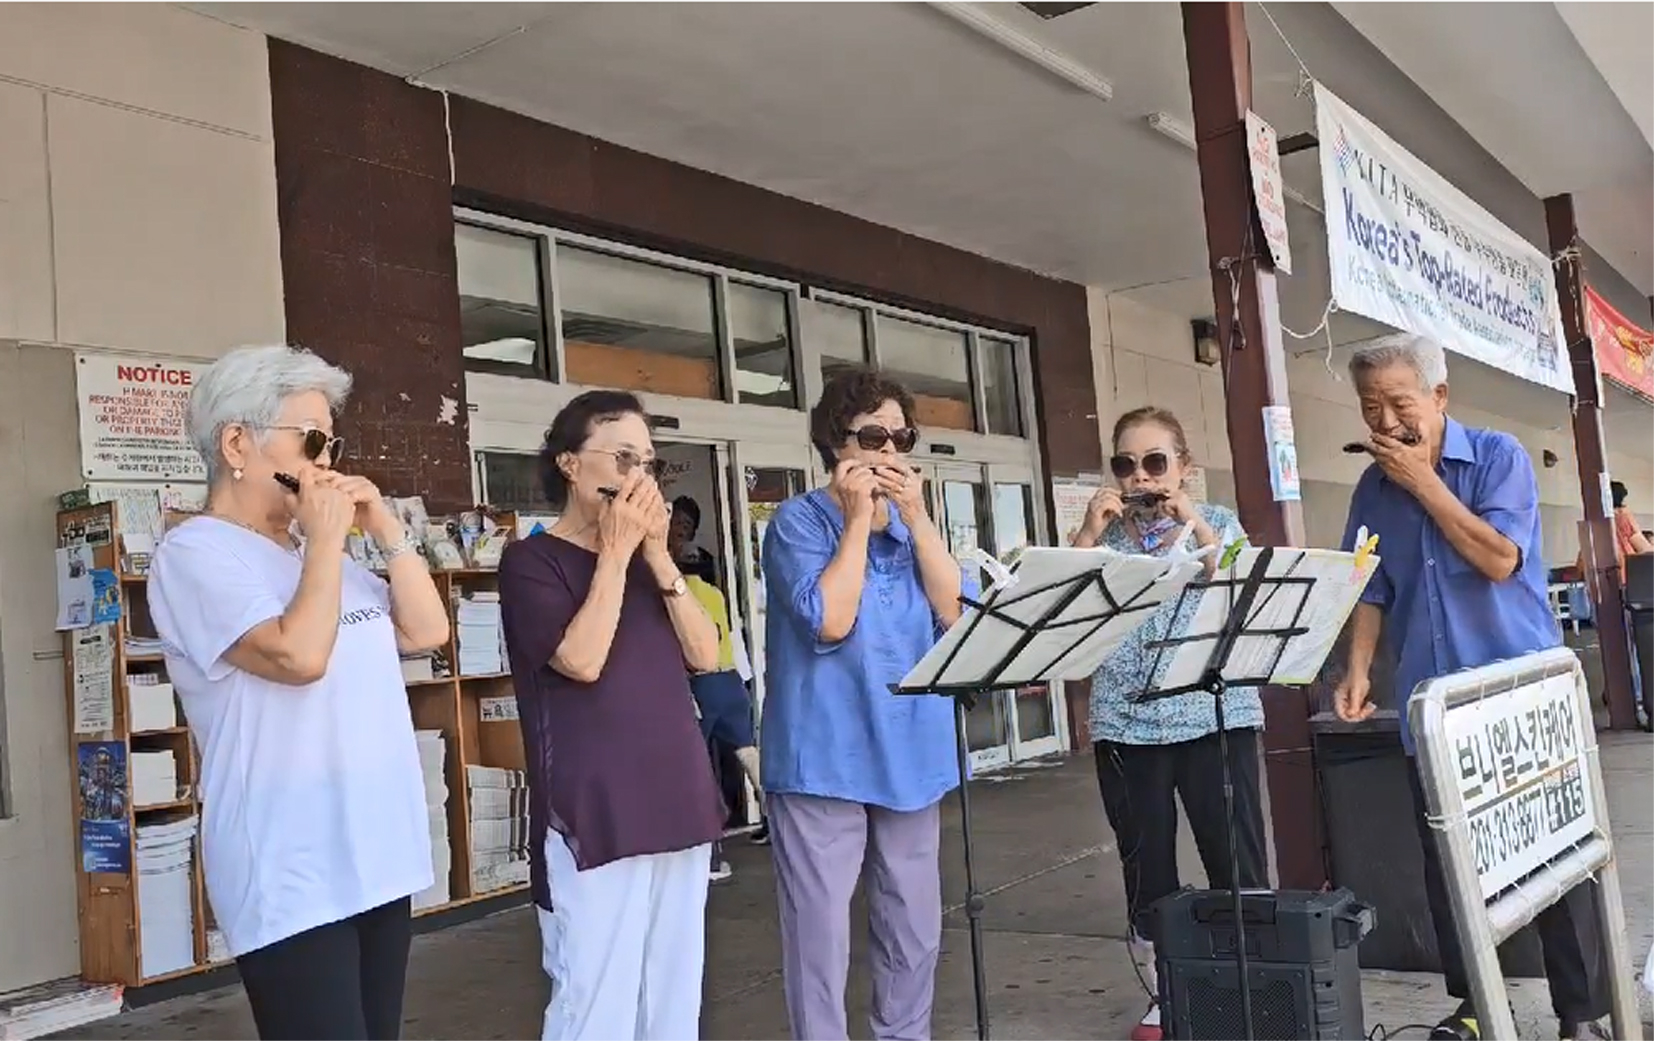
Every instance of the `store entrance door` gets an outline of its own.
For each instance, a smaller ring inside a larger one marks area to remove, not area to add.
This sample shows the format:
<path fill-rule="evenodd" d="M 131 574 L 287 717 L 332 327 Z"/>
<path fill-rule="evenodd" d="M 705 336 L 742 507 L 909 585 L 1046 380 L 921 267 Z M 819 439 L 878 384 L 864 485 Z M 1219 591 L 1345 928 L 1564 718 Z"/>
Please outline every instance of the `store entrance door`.
<path fill-rule="evenodd" d="M 1037 541 L 1031 472 L 1015 466 L 948 463 L 920 463 L 927 484 L 926 497 L 952 553 L 962 560 L 974 549 L 980 549 L 1008 565 L 1023 548 Z M 967 717 L 967 738 L 973 770 L 989 770 L 1019 761 L 1063 751 L 1066 746 L 1059 701 L 1060 689 L 1051 684 L 1038 684 L 981 698 Z M 984 571 L 976 571 L 977 580 L 985 585 L 990 579 Z"/>

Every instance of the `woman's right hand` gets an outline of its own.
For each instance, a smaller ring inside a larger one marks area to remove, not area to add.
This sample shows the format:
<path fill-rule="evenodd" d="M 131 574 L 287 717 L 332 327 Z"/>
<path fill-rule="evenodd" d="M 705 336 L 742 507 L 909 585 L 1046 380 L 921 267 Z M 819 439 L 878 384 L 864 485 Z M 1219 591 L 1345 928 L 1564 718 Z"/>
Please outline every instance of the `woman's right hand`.
<path fill-rule="evenodd" d="M 878 488 L 877 478 L 872 468 L 864 464 L 844 459 L 835 467 L 829 489 L 841 506 L 847 519 L 867 519 L 872 517 L 876 489 Z"/>
<path fill-rule="evenodd" d="M 307 540 L 325 545 L 332 544 L 342 547 L 355 521 L 357 507 L 351 495 L 339 489 L 331 479 L 322 476 L 329 472 L 308 468 L 299 474 L 300 489 L 296 496 L 295 514 Z"/>
<path fill-rule="evenodd" d="M 661 494 L 652 480 L 647 480 L 642 468 L 634 468 L 623 480 L 616 496 L 604 509 L 598 524 L 598 552 L 613 554 L 624 560 L 629 560 L 649 534 L 657 511 L 661 505 Z"/>
<path fill-rule="evenodd" d="M 1083 530 L 1095 538 L 1101 536 L 1111 523 L 1123 514 L 1123 504 L 1119 491 L 1111 486 L 1103 486 L 1097 491 L 1088 504 L 1086 512 Z"/>

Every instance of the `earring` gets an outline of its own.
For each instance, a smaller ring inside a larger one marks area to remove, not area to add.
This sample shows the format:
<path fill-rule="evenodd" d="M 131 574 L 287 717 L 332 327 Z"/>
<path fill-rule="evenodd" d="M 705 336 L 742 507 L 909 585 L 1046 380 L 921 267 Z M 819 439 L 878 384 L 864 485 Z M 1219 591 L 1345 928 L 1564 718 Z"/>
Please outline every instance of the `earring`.
<path fill-rule="evenodd" d="M 238 468 L 232 471 L 233 480 L 240 481 L 243 477 L 243 470 Z"/>

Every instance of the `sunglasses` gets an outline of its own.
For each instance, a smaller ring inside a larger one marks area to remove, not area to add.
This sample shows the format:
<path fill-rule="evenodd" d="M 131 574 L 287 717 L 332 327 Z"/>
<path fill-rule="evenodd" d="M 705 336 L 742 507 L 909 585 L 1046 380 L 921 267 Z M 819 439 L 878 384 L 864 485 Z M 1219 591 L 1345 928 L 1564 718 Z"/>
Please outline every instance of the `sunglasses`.
<path fill-rule="evenodd" d="M 667 464 L 665 460 L 658 457 L 646 459 L 630 449 L 607 450 L 603 449 L 589 449 L 589 451 L 610 456 L 615 459 L 617 472 L 622 476 L 629 474 L 636 467 L 643 466 L 650 477 L 658 481 L 666 471 Z"/>
<path fill-rule="evenodd" d="M 1129 455 L 1117 454 L 1111 457 L 1110 466 L 1113 476 L 1118 480 L 1125 480 L 1133 476 L 1140 468 L 1148 477 L 1157 478 L 1164 476 L 1169 468 L 1169 456 L 1164 452 L 1154 451 L 1146 454 L 1140 460 Z"/>
<path fill-rule="evenodd" d="M 850 432 L 856 443 L 863 451 L 879 451 L 888 443 L 892 444 L 897 452 L 903 454 L 909 453 L 915 448 L 919 435 L 918 431 L 911 427 L 903 427 L 892 430 L 876 424 L 871 424 Z"/>
<path fill-rule="evenodd" d="M 288 425 L 280 425 L 268 429 L 300 432 L 303 438 L 301 448 L 302 453 L 307 460 L 313 463 L 319 462 L 324 453 L 328 456 L 330 465 L 338 463 L 342 456 L 343 438 L 331 435 L 319 428 Z"/>

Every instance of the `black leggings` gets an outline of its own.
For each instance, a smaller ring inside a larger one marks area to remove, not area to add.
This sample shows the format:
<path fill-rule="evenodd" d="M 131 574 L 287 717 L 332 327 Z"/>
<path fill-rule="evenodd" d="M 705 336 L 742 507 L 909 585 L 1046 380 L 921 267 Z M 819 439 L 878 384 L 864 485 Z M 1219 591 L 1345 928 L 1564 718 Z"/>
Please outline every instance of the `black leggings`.
<path fill-rule="evenodd" d="M 407 963 L 411 939 L 411 899 L 406 897 L 358 915 L 302 932 L 241 956 L 237 962 L 261 1040 L 273 1041 L 395 1041 L 400 1035 Z"/>
<path fill-rule="evenodd" d="M 1132 745 L 1101 741 L 1095 743 L 1096 768 L 1106 815 L 1116 837 L 1132 926 L 1143 938 L 1156 939 L 1150 910 L 1158 900 L 1182 888 L 1177 862 L 1178 796 L 1187 815 L 1211 889 L 1229 889 L 1232 878 L 1224 804 L 1219 737 L 1215 733 L 1196 740 L 1166 745 Z M 1262 813 L 1257 731 L 1253 729 L 1229 730 L 1227 740 L 1234 795 L 1236 842 L 1241 888 L 1268 887 L 1264 821 Z"/>

